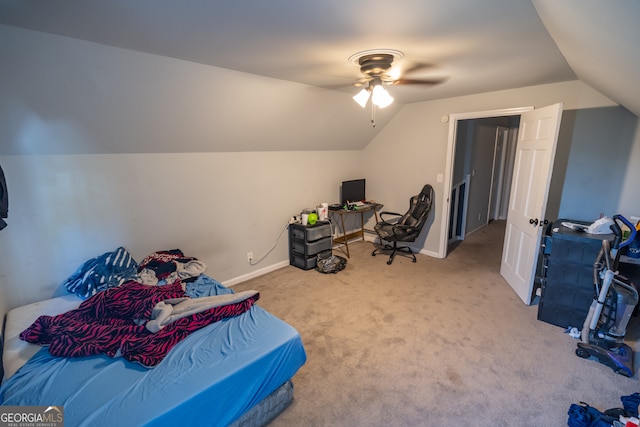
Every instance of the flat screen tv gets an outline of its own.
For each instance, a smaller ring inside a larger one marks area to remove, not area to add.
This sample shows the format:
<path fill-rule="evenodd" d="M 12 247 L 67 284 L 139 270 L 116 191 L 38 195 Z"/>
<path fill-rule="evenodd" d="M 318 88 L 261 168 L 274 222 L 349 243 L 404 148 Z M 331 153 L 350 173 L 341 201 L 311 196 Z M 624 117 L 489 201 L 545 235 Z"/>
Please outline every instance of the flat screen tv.
<path fill-rule="evenodd" d="M 366 200 L 365 191 L 365 179 L 358 179 L 354 180 L 344 181 L 343 180 L 341 188 L 341 204 L 344 205 L 349 202 L 354 203 L 352 202 L 364 201 Z"/>

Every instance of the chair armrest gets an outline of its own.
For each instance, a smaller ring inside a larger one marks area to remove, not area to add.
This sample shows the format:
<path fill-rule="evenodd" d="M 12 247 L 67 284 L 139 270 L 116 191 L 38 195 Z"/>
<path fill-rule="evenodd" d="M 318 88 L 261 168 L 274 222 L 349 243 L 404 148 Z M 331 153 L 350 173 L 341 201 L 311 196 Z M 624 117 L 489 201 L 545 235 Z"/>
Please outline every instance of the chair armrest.
<path fill-rule="evenodd" d="M 383 222 L 389 222 L 389 220 L 385 220 L 383 217 L 385 216 L 383 215 L 390 215 L 398 217 L 390 220 L 396 220 L 398 219 L 403 215 L 395 212 L 384 211 L 379 213 L 380 218 L 382 221 Z"/>
<path fill-rule="evenodd" d="M 397 229 L 403 230 L 404 231 L 409 234 L 413 233 L 413 232 L 416 228 L 415 226 L 400 224 L 394 224 L 393 226 L 394 230 Z"/>

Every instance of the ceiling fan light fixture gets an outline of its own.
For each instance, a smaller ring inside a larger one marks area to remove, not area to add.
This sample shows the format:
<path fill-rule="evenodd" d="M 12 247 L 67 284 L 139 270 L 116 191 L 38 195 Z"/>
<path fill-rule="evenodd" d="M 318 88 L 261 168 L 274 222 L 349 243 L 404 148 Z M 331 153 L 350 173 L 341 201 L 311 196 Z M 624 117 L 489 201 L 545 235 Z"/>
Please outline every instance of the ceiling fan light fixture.
<path fill-rule="evenodd" d="M 372 91 L 372 102 L 380 108 L 384 108 L 388 106 L 393 103 L 394 99 L 381 85 L 375 85 Z"/>
<path fill-rule="evenodd" d="M 375 114 L 376 108 L 385 108 L 393 103 L 394 99 L 383 86 L 383 84 L 395 84 L 396 77 L 390 77 L 397 75 L 391 65 L 403 57 L 403 53 L 399 51 L 390 49 L 377 49 L 358 52 L 350 57 L 349 61 L 358 66 L 363 77 L 358 84 L 369 84 L 352 98 L 363 108 L 365 108 L 370 97 L 371 99 L 371 123 L 375 128 Z"/>
<path fill-rule="evenodd" d="M 363 88 L 359 93 L 354 96 L 353 97 L 354 101 L 358 103 L 362 108 L 365 108 L 368 100 L 371 94 L 368 88 Z"/>

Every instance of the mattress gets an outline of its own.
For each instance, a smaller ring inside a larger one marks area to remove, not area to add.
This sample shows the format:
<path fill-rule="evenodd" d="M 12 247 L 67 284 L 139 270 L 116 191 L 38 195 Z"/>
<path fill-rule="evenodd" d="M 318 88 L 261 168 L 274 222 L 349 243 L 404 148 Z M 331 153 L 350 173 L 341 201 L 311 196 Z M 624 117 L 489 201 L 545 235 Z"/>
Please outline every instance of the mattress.
<path fill-rule="evenodd" d="M 73 293 L 63 296 L 23 306 L 9 311 L 6 315 L 3 352 L 2 356 L 4 371 L 3 382 L 11 376 L 34 355 L 42 348 L 40 346 L 28 343 L 19 339 L 20 333 L 30 325 L 41 315 L 47 315 L 54 316 L 76 308 L 79 306 L 82 300 Z"/>
<path fill-rule="evenodd" d="M 287 381 L 281 386 L 235 421 L 228 427 L 258 427 L 265 426 L 287 408 L 293 400 L 293 385 L 291 381 Z"/>
<path fill-rule="evenodd" d="M 6 351 L 3 357 L 7 378 L 0 387 L 0 405 L 64 406 L 65 424 L 77 426 L 142 426 L 191 425 L 228 426 L 288 381 L 306 361 L 306 354 L 299 333 L 291 326 L 256 305 L 243 314 L 214 323 L 193 333 L 173 348 L 159 365 L 153 368 L 147 368 L 120 358 L 113 359 L 103 355 L 78 358 L 59 358 L 51 356 L 46 348 L 36 349 L 33 357 L 28 356 L 34 349 L 18 345 L 13 338 L 29 324 L 16 325 L 15 321 L 30 323 L 38 310 L 60 310 L 68 304 L 73 305 L 73 296 L 11 311 L 7 317 Z M 233 292 L 216 282 L 210 287 L 215 294 Z M 199 287 L 196 293 L 213 294 Z M 18 368 L 25 359 L 29 360 Z"/>

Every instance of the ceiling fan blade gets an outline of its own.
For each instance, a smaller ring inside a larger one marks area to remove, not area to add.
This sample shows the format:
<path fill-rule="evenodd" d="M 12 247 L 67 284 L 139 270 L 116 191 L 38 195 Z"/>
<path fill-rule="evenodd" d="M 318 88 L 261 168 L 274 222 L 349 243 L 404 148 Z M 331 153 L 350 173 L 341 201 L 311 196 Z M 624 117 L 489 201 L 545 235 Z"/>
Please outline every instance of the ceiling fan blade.
<path fill-rule="evenodd" d="M 414 62 L 411 64 L 401 68 L 401 75 L 405 75 L 413 73 L 432 69 L 436 68 L 435 64 L 423 63 Z"/>
<path fill-rule="evenodd" d="M 448 79 L 447 77 L 439 77 L 441 78 L 421 79 L 408 79 L 402 78 L 398 79 L 393 82 L 394 85 L 436 85 L 442 83 Z"/>
<path fill-rule="evenodd" d="M 370 80 L 371 82 L 371 78 L 362 78 L 351 85 L 357 87 L 367 86 L 369 82 Z"/>
<path fill-rule="evenodd" d="M 399 80 L 404 81 L 415 80 L 417 79 L 404 79 L 413 73 L 418 73 L 427 70 L 431 70 L 437 68 L 435 65 L 426 63 L 420 63 L 413 61 L 407 62 L 406 60 L 399 64 L 393 66 L 388 72 L 383 75 L 383 80 L 390 82 L 394 82 Z M 400 83 L 403 84 L 416 84 L 414 83 Z M 396 84 L 395 82 L 390 84 Z"/>

